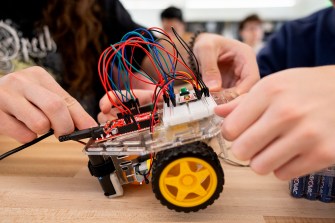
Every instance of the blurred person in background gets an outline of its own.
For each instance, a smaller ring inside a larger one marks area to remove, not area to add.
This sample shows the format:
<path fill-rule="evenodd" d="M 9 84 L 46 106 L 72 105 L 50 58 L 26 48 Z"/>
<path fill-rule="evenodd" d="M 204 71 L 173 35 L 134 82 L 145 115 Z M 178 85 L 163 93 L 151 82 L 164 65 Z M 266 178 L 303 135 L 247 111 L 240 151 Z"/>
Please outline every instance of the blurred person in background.
<path fill-rule="evenodd" d="M 189 41 L 192 35 L 192 33 L 186 32 L 185 23 L 183 18 L 183 14 L 181 9 L 173 6 L 170 6 L 162 11 L 160 15 L 163 30 L 164 30 L 172 37 L 174 36 L 173 32 L 171 28 L 172 26 L 180 36 L 187 42 Z"/>
<path fill-rule="evenodd" d="M 259 16 L 255 14 L 253 14 L 248 16 L 240 22 L 238 29 L 238 33 L 241 40 L 241 41 L 245 43 L 254 49 L 254 52 L 257 54 L 264 44 L 263 42 L 264 34 L 263 26 L 262 25 L 263 23 Z"/>

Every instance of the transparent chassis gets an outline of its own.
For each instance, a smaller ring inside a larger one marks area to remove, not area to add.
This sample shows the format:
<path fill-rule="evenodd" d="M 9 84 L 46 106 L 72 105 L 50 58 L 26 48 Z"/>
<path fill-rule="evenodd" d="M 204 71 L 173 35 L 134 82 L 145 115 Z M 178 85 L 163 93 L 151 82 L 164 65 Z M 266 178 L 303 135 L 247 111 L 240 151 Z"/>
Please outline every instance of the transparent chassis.
<path fill-rule="evenodd" d="M 187 103 L 177 103 L 176 107 L 169 107 L 164 104 L 164 108 L 157 112 L 159 121 L 154 127 L 153 133 L 147 128 L 123 134 L 112 139 L 95 139 L 91 138 L 84 149 L 94 167 L 101 165 L 108 160 L 112 162 L 115 171 L 112 171 L 108 177 L 97 176 L 104 191 L 106 196 L 114 197 L 123 195 L 122 185 L 137 182 L 149 182 L 148 176 L 152 166 L 155 166 L 155 162 L 160 162 L 157 158 L 153 158 L 156 154 L 171 150 L 175 155 L 172 161 L 179 157 L 178 152 L 182 156 L 183 151 L 177 150 L 187 150 L 189 144 L 193 148 L 196 143 L 203 145 L 203 148 L 196 149 L 198 151 L 190 151 L 189 154 L 193 154 L 201 158 L 203 152 L 208 156 L 207 149 L 216 156 L 214 164 L 210 164 L 215 171 L 220 170 L 214 177 L 220 177 L 218 185 L 217 194 L 213 198 L 209 195 L 210 202 L 206 201 L 195 207 L 189 207 L 187 202 L 178 206 L 173 204 L 169 205 L 162 202 L 161 198 L 156 197 L 165 205 L 174 210 L 187 212 L 194 211 L 204 208 L 213 203 L 214 200 L 218 198 L 224 184 L 223 171 L 217 156 L 211 148 L 215 148 L 216 152 L 226 154 L 224 141 L 221 135 L 221 126 L 222 118 L 213 114 L 213 108 L 217 105 L 215 101 L 220 98 L 215 96 L 203 97 L 199 100 L 191 101 Z M 154 176 L 155 172 L 154 170 L 150 180 L 159 180 L 159 176 Z M 181 100 L 179 95 L 177 95 L 177 102 Z M 145 157 L 143 160 L 138 157 Z"/>

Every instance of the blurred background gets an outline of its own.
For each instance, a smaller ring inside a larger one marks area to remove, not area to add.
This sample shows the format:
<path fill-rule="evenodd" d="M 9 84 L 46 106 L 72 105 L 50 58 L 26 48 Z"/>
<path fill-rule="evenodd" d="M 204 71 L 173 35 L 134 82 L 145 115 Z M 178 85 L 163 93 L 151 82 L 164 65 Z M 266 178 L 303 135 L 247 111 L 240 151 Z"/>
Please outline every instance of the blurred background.
<path fill-rule="evenodd" d="M 238 38 L 238 30 L 239 22 L 251 14 L 257 14 L 263 21 L 264 39 L 280 27 L 281 24 L 285 21 L 303 17 L 320 9 L 331 5 L 330 0 L 158 0 L 121 0 L 122 4 L 127 8 L 136 22 L 147 27 L 157 26 L 161 27 L 160 14 L 162 10 L 170 6 L 176 6 L 182 10 L 184 19 L 186 26 L 186 30 L 192 32 L 200 29 L 224 35 L 225 37 Z"/>

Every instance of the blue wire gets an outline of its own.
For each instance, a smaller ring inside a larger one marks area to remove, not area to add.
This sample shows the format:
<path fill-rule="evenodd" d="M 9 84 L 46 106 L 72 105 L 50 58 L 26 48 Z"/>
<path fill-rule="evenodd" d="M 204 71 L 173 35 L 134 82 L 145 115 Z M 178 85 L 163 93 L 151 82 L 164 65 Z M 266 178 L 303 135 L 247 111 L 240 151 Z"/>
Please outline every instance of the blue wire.
<path fill-rule="evenodd" d="M 128 100 L 128 98 L 134 99 L 134 95 L 131 93 L 130 84 L 130 80 L 129 73 L 125 66 L 128 66 L 135 71 L 140 74 L 145 78 L 149 80 L 154 83 L 157 83 L 151 76 L 140 70 L 131 64 L 126 51 L 125 48 L 117 49 L 112 45 L 113 50 L 115 51 L 114 58 L 112 59 L 110 73 L 108 77 L 113 89 L 119 93 L 120 93 L 122 99 L 116 94 L 120 101 L 124 102 Z M 166 84 L 169 80 L 168 74 L 164 72 L 165 68 L 167 69 L 169 74 L 170 72 L 173 77 L 176 77 L 176 68 L 173 61 L 172 56 L 166 52 L 165 53 L 168 59 L 167 61 L 163 55 L 164 53 L 156 46 L 148 44 L 145 47 L 151 55 L 153 59 L 152 63 L 156 64 L 157 69 L 162 73 L 163 80 L 164 80 Z M 131 37 L 138 37 L 144 41 L 147 42 L 156 44 L 162 48 L 165 48 L 158 42 L 157 42 L 152 34 L 149 30 L 143 28 L 139 28 L 127 33 L 122 37 L 121 41 L 115 44 L 121 44 L 128 40 Z M 167 90 L 171 98 L 171 99 L 175 99 L 175 95 L 173 90 L 174 84 L 173 80 L 169 85 Z M 113 67 L 115 66 L 116 60 L 118 69 L 117 76 L 117 85 L 113 80 Z M 123 82 L 126 92 L 125 94 L 122 93 L 121 88 L 121 82 Z"/>

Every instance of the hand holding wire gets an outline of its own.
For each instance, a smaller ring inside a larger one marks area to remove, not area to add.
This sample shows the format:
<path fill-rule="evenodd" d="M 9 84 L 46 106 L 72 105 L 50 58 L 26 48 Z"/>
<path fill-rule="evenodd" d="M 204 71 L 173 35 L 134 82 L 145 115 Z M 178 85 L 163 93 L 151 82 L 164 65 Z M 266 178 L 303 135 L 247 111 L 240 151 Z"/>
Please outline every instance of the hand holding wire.
<path fill-rule="evenodd" d="M 45 133 L 51 128 L 54 130 L 56 136 L 72 132 L 75 128 L 81 129 L 91 127 L 97 125 L 93 118 L 88 115 L 78 102 L 63 89 L 59 85 L 47 71 L 40 67 L 32 67 L 3 76 L 0 80 L 0 118 L 1 122 L 0 129 L 0 134 L 9 136 L 23 143 L 30 142 L 38 136 Z"/>

